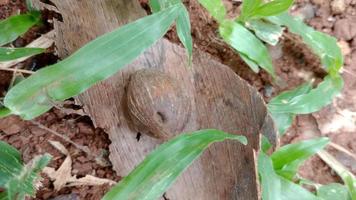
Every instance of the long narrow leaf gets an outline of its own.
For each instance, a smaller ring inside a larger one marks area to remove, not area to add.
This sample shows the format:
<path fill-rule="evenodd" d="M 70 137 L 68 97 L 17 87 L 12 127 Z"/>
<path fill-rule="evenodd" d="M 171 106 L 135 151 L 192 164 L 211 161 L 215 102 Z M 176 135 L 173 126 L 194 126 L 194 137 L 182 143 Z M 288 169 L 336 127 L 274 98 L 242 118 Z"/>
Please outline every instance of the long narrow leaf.
<path fill-rule="evenodd" d="M 293 17 L 287 13 L 276 16 L 268 17 L 267 19 L 277 24 L 285 26 L 293 33 L 301 36 L 303 40 L 307 45 L 311 47 L 314 52 L 320 57 L 323 65 L 333 77 L 339 75 L 339 71 L 343 64 L 343 57 L 340 49 L 337 44 L 337 40 L 335 38 L 323 33 L 319 32 L 315 30 L 311 27 L 303 23 L 302 20 Z"/>
<path fill-rule="evenodd" d="M 247 29 L 242 25 L 236 22 L 232 21 L 225 21 L 220 25 L 219 30 L 220 34 L 224 40 L 236 50 L 241 53 L 248 58 L 256 63 L 262 68 L 264 69 L 275 78 L 276 76 L 272 63 L 272 61 L 267 49 L 261 41 L 257 39 L 255 35 L 253 34 Z"/>
<path fill-rule="evenodd" d="M 31 27 L 39 23 L 40 21 L 40 13 L 36 11 L 32 11 L 32 12 L 26 14 L 13 16 L 6 19 L 2 21 L 0 21 L 0 46 L 4 45 L 10 42 L 11 42 L 28 31 Z"/>
<path fill-rule="evenodd" d="M 319 84 L 318 87 L 303 95 L 296 96 L 296 97 L 289 100 L 284 101 L 280 102 L 271 102 L 268 104 L 268 108 L 271 113 L 285 113 L 302 114 L 306 114 L 318 111 L 325 106 L 331 103 L 333 99 L 340 93 L 343 87 L 344 82 L 341 76 L 333 78 L 329 75 L 323 79 L 325 80 Z"/>
<path fill-rule="evenodd" d="M 0 118 L 6 117 L 10 115 L 11 115 L 11 111 L 7 108 L 0 106 Z"/>
<path fill-rule="evenodd" d="M 283 92 L 277 96 L 270 100 L 269 104 L 273 105 L 274 104 L 282 104 L 291 101 L 292 99 L 305 94 L 309 93 L 312 88 L 312 84 L 309 82 L 307 83 L 302 85 L 294 89 L 289 91 Z M 273 112 L 273 110 L 270 110 L 271 115 L 278 129 L 279 134 L 282 135 L 284 134 L 286 130 L 290 127 L 296 115 L 297 114 L 289 113 L 281 113 Z"/>
<path fill-rule="evenodd" d="M 263 2 L 262 0 L 244 0 L 242 4 L 241 16 L 240 14 L 239 19 L 241 21 L 245 21 L 249 19 L 249 18 L 255 11 Z"/>
<path fill-rule="evenodd" d="M 61 101 L 79 94 L 98 82 L 107 78 L 132 61 L 165 34 L 178 15 L 182 8 L 178 5 L 138 20 L 122 27 L 110 33 L 104 35 L 87 44 L 65 60 L 49 67 L 43 68 L 27 79 L 14 86 L 7 94 L 4 101 L 5 107 L 11 110 L 12 114 L 20 115 L 25 119 L 31 119 L 40 115 L 50 109 L 55 101 Z"/>
<path fill-rule="evenodd" d="M 286 178 L 291 180 L 297 172 L 299 166 L 307 159 L 321 150 L 328 144 L 329 140 L 328 138 L 319 138 L 317 139 L 309 140 L 283 146 L 271 155 L 271 159 L 273 160 L 274 171 L 275 169 L 279 175 L 283 175 Z"/>
<path fill-rule="evenodd" d="M 180 4 L 181 8 L 181 12 L 180 12 L 176 21 L 176 23 L 177 33 L 180 40 L 186 49 L 188 54 L 190 63 L 191 63 L 193 50 L 193 45 L 191 33 L 191 28 L 189 14 L 187 10 L 183 4 Z"/>
<path fill-rule="evenodd" d="M 296 184 L 277 175 L 274 171 L 272 161 L 264 152 L 260 152 L 258 159 L 258 170 L 260 175 L 262 191 L 262 199 L 265 200 L 320 200 L 314 195 L 302 187 Z"/>
<path fill-rule="evenodd" d="M 214 17 L 214 19 L 221 23 L 225 18 L 226 16 L 226 9 L 222 1 L 223 0 L 198 0 L 201 5 L 206 9 L 207 9 L 210 14 Z"/>
<path fill-rule="evenodd" d="M 192 59 L 193 47 L 191 32 L 191 28 L 189 14 L 183 3 L 179 0 L 149 0 L 149 4 L 153 12 L 158 12 L 168 8 L 172 6 L 180 6 L 181 8 L 176 21 L 177 34 L 181 42 L 184 46 L 186 48 L 190 63 L 191 63 Z"/>
<path fill-rule="evenodd" d="M 38 176 L 39 172 L 47 165 L 51 158 L 52 157 L 48 155 L 40 156 L 36 157 L 31 163 L 25 166 L 22 161 L 20 153 L 14 148 L 8 144 L 4 142 L 0 141 L 0 188 L 5 189 L 5 191 L 0 193 L 0 199 L 12 200 L 13 199 L 24 199 L 25 195 L 34 195 L 35 191 L 34 182 Z"/>
<path fill-rule="evenodd" d="M 23 57 L 31 56 L 39 54 L 44 52 L 45 50 L 46 49 L 38 48 L 10 48 L 0 47 L 0 62 L 14 60 Z"/>
<path fill-rule="evenodd" d="M 217 130 L 201 130 L 188 134 L 183 134 L 160 146 L 149 155 L 146 158 L 143 162 L 126 177 L 121 181 L 104 196 L 103 200 L 154 200 L 158 199 L 187 167 L 212 143 L 230 139 L 237 140 L 246 145 L 247 141 L 246 138 L 242 136 L 228 134 Z"/>
<path fill-rule="evenodd" d="M 317 196 L 323 199 L 324 200 L 350 200 L 351 198 L 346 187 L 345 186 L 338 183 L 334 183 L 326 185 L 325 185 L 318 188 L 317 191 Z"/>
<path fill-rule="evenodd" d="M 293 4 L 294 0 L 273 0 L 269 2 L 262 5 L 255 10 L 252 15 L 253 15 L 254 18 L 271 16 L 280 14 L 283 12 L 287 11 L 290 7 Z"/>

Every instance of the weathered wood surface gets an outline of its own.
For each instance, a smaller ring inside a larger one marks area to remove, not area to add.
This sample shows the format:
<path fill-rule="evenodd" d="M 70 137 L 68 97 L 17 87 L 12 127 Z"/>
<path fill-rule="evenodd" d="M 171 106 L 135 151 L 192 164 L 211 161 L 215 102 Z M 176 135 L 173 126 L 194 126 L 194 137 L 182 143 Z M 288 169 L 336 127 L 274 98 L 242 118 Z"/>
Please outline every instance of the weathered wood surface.
<path fill-rule="evenodd" d="M 177 181 L 167 192 L 166 197 L 171 200 L 222 200 L 239 199 L 248 200 L 259 199 L 259 193 L 256 168 L 256 152 L 259 148 L 261 131 L 276 143 L 276 133 L 269 117 L 262 99 L 255 90 L 242 80 L 229 68 L 215 61 L 205 53 L 195 50 L 192 68 L 187 68 L 187 59 L 184 49 L 162 38 L 134 62 L 107 80 L 95 86 L 76 98 L 91 118 L 96 126 L 104 128 L 112 142 L 110 146 L 110 158 L 116 172 L 122 176 L 126 175 L 150 152 L 159 144 L 169 137 L 159 139 L 143 134 L 138 141 L 137 123 L 132 123 L 128 106 L 127 89 L 132 75 L 140 69 L 148 68 L 158 70 L 166 74 L 169 78 L 179 83 L 184 92 L 185 101 L 189 104 L 189 115 L 184 115 L 178 123 L 173 113 L 165 113 L 174 110 L 182 110 L 173 105 L 172 109 L 157 110 L 165 115 L 165 123 L 169 123 L 168 129 L 174 132 L 191 131 L 206 128 L 214 128 L 237 134 L 242 134 L 248 137 L 249 145 L 245 147 L 236 142 L 228 141 L 212 145 Z M 65 0 L 51 0 L 63 17 L 63 22 L 55 21 L 55 28 L 57 32 L 56 43 L 60 56 L 65 57 L 98 36 L 145 15 L 138 2 L 130 0 L 97 0 L 93 1 Z M 151 97 L 143 96 L 141 105 L 145 107 L 145 97 L 148 104 L 153 104 L 160 95 Z M 171 129 L 175 122 L 181 128 Z M 173 97 L 179 99 L 179 94 L 174 92 Z M 36 5 L 43 7 L 43 3 L 37 1 Z"/>

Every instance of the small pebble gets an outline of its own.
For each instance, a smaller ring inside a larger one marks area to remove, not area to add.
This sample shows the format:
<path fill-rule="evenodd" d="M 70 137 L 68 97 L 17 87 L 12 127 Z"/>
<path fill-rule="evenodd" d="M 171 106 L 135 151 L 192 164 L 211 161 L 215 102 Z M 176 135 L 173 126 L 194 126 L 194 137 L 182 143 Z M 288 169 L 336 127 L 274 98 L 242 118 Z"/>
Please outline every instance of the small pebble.
<path fill-rule="evenodd" d="M 333 14 L 342 14 L 346 9 L 346 5 L 345 0 L 333 0 L 331 4 L 331 9 Z"/>

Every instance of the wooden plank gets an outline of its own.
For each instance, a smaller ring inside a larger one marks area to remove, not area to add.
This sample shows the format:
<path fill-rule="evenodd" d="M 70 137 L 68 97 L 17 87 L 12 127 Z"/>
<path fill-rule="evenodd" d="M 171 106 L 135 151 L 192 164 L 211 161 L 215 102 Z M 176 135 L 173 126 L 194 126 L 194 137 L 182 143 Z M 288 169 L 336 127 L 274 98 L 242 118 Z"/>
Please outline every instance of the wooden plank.
<path fill-rule="evenodd" d="M 247 135 L 249 142 L 248 147 L 244 147 L 236 142 L 228 141 L 212 145 L 177 181 L 167 192 L 166 197 L 171 200 L 196 200 L 259 199 L 259 194 L 256 165 L 256 152 L 259 148 L 260 140 L 260 132 L 264 132 L 271 139 L 276 138 L 276 132 L 267 113 L 265 104 L 256 90 L 251 87 L 226 66 L 213 60 L 210 56 L 195 49 L 192 67 L 188 68 L 187 59 L 184 49 L 162 38 L 134 62 L 110 78 L 96 85 L 76 98 L 77 102 L 82 105 L 97 127 L 103 128 L 109 135 L 111 141 L 110 150 L 110 158 L 116 172 L 122 176 L 127 175 L 150 152 L 157 146 L 174 135 L 184 131 L 192 131 L 205 128 L 217 128 L 231 133 Z M 52 0 L 63 18 L 63 22 L 55 21 L 55 27 L 57 34 L 56 41 L 60 57 L 65 57 L 96 37 L 112 30 L 135 19 L 142 17 L 145 13 L 140 7 L 137 1 L 125 0 L 102 0 L 90 1 Z M 129 98 L 126 92 L 134 82 L 129 80 L 141 69 L 159 70 L 169 83 L 171 79 L 174 90 L 167 89 L 169 84 L 160 85 L 158 90 L 152 87 L 153 84 L 162 84 L 145 76 L 139 79 L 146 80 L 152 84 L 141 86 L 146 90 L 156 91 L 156 95 L 151 96 L 142 94 L 141 96 L 131 95 L 131 97 L 141 98 L 136 105 L 142 113 L 143 118 L 155 123 L 143 123 L 143 127 L 154 132 L 158 127 L 162 127 L 172 134 L 165 137 L 156 138 L 143 134 L 137 141 L 138 131 L 142 131 L 132 119 L 133 107 L 127 104 Z M 149 119 L 150 113 L 160 113 L 164 115 L 164 120 L 154 115 Z M 172 107 L 163 106 L 167 102 L 174 102 Z"/>

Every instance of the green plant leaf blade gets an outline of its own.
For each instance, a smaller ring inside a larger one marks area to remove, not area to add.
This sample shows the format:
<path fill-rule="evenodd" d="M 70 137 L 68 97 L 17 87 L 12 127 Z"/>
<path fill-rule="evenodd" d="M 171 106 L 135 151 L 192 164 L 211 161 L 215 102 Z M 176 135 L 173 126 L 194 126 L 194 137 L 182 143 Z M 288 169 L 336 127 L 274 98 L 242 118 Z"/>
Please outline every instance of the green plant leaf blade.
<path fill-rule="evenodd" d="M 221 22 L 225 19 L 226 15 L 226 9 L 222 1 L 223 0 L 198 0 L 201 5 L 213 16 L 213 18 L 219 22 Z"/>
<path fill-rule="evenodd" d="M 25 57 L 36 55 L 44 52 L 45 50 L 46 49 L 38 48 L 14 48 L 0 47 L 0 62 L 8 61 L 13 60 L 20 58 Z"/>
<path fill-rule="evenodd" d="M 283 113 L 302 114 L 306 114 L 318 111 L 325 106 L 331 103 L 333 99 L 340 93 L 342 89 L 344 84 L 343 80 L 340 75 L 333 78 L 330 74 L 324 78 L 324 81 L 319 84 L 316 88 L 311 90 L 307 94 L 299 95 L 291 99 L 283 101 L 273 101 L 268 104 L 268 108 L 271 113 Z"/>
<path fill-rule="evenodd" d="M 238 19 L 241 21 L 245 21 L 250 18 L 252 14 L 253 16 L 254 11 L 264 2 L 261 0 L 244 0 L 242 4 L 242 7 L 241 14 Z"/>
<path fill-rule="evenodd" d="M 319 32 L 315 30 L 311 27 L 302 22 L 302 20 L 293 17 L 287 13 L 282 14 L 277 16 L 268 17 L 267 19 L 276 24 L 288 27 L 289 30 L 293 33 L 301 36 L 303 40 L 321 59 L 323 65 L 327 70 L 331 76 L 338 76 L 339 71 L 343 64 L 343 57 L 340 49 L 335 38 L 323 33 Z"/>
<path fill-rule="evenodd" d="M 7 108 L 0 106 L 0 119 L 8 116 L 11 115 L 11 110 L 10 110 Z"/>
<path fill-rule="evenodd" d="M 181 4 L 181 0 L 149 0 L 149 5 L 153 13 L 155 13 L 161 11 L 177 4 Z"/>
<path fill-rule="evenodd" d="M 283 33 L 283 29 L 281 26 L 268 22 L 261 20 L 249 20 L 246 24 L 247 27 L 255 32 L 256 36 L 263 41 L 273 46 L 277 44 L 279 40 Z"/>
<path fill-rule="evenodd" d="M 259 17 L 264 17 L 277 15 L 282 13 L 288 10 L 291 5 L 293 4 L 294 0 L 273 0 L 260 6 L 256 9 L 255 10 L 252 15 L 254 18 Z"/>
<path fill-rule="evenodd" d="M 280 148 L 271 155 L 271 158 L 273 162 L 273 166 L 277 173 L 282 176 L 288 179 L 292 180 L 296 173 L 299 166 L 308 158 L 324 148 L 328 144 L 329 140 L 328 138 L 318 138 L 316 139 L 308 140 L 297 143 L 286 145 Z"/>
<path fill-rule="evenodd" d="M 302 187 L 277 175 L 274 170 L 272 160 L 264 152 L 260 152 L 258 159 L 258 170 L 260 175 L 262 191 L 262 199 L 265 200 L 302 200 L 300 199 L 307 200 L 320 200 L 313 194 L 308 191 Z"/>
<path fill-rule="evenodd" d="M 154 200 L 159 198 L 177 178 L 211 143 L 230 139 L 237 140 L 245 144 L 247 143 L 247 139 L 242 136 L 228 134 L 221 131 L 209 129 L 210 130 L 202 130 L 187 134 L 183 134 L 161 145 L 155 150 L 147 156 L 145 160 L 126 177 L 110 190 L 103 198 L 103 200 Z"/>
<path fill-rule="evenodd" d="M 191 28 L 189 14 L 187 10 L 183 4 L 179 4 L 181 5 L 181 12 L 180 12 L 176 21 L 177 34 L 180 40 L 186 49 L 188 54 L 190 63 L 191 63 L 193 50 L 193 44 L 191 34 Z"/>
<path fill-rule="evenodd" d="M 132 61 L 165 34 L 171 25 L 176 19 L 181 9 L 180 5 L 176 5 L 154 14 L 140 19 L 132 23 L 126 25 L 110 33 L 104 35 L 87 44 L 65 60 L 51 66 L 42 69 L 16 85 L 6 94 L 4 101 L 5 107 L 11 110 L 12 113 L 20 116 L 25 119 L 32 119 L 42 114 L 50 109 L 53 105 L 55 101 L 61 101 L 77 95 L 84 91 L 96 83 L 107 78 Z"/>
<path fill-rule="evenodd" d="M 181 0 L 149 0 L 149 4 L 151 8 L 154 13 L 161 11 L 168 8 L 172 6 L 180 6 L 181 8 L 177 18 L 176 23 L 177 34 L 182 44 L 183 44 L 187 51 L 190 63 L 192 62 L 193 44 L 191 34 L 191 27 L 190 22 L 189 13 L 185 7 Z"/>
<path fill-rule="evenodd" d="M 1 199 L 5 199 L 9 200 L 16 199 L 22 199 L 26 195 L 34 195 L 35 191 L 34 182 L 38 176 L 39 172 L 47 165 L 51 158 L 51 156 L 47 154 L 34 158 L 32 162 L 25 166 L 22 161 L 19 151 L 10 145 L 0 140 L 0 178 L 0 187 L 6 190 L 0 194 Z"/>
<path fill-rule="evenodd" d="M 301 95 L 307 94 L 312 89 L 312 85 L 310 81 L 292 90 L 280 93 L 279 95 L 275 97 L 270 100 L 269 104 L 273 105 L 274 104 L 282 104 L 291 101 L 292 99 Z M 287 113 L 277 113 L 272 111 L 274 110 L 269 110 L 274 121 L 278 129 L 279 134 L 282 135 L 284 134 L 286 130 L 290 127 L 296 115 L 297 114 Z"/>
<path fill-rule="evenodd" d="M 336 183 L 330 183 L 332 184 L 324 185 L 322 186 L 317 189 L 317 196 L 323 199 L 324 200 L 350 200 L 351 198 L 346 187 L 343 185 Z"/>
<path fill-rule="evenodd" d="M 233 47 L 237 51 L 245 56 L 249 59 L 253 61 L 275 78 L 277 78 L 272 64 L 272 61 L 267 49 L 261 41 L 256 38 L 257 37 L 242 25 L 236 22 L 227 20 L 222 23 L 219 28 L 220 34 L 224 40 L 226 42 Z"/>
<path fill-rule="evenodd" d="M 10 145 L 2 141 L 0 141 L 0 178 L 1 176 L 0 183 L 0 188 L 4 188 L 6 184 L 14 174 L 19 173 L 22 167 L 22 162 L 20 153 L 13 147 Z"/>
<path fill-rule="evenodd" d="M 41 19 L 40 18 L 40 13 L 36 11 L 33 11 L 26 14 L 12 16 L 2 21 L 0 21 L 0 46 L 2 46 L 8 43 L 13 41 L 18 37 L 22 35 L 28 31 L 31 27 L 39 23 Z"/>

